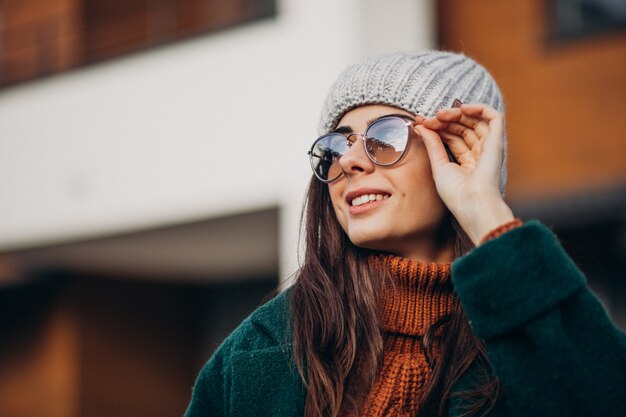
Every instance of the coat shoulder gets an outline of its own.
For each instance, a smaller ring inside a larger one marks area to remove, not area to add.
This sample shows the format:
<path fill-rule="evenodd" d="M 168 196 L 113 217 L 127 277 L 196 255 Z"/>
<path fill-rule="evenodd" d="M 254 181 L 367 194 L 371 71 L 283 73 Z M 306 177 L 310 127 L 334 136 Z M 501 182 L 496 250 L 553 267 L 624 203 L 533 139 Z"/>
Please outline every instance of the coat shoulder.
<path fill-rule="evenodd" d="M 232 416 L 260 417 L 277 416 L 295 417 L 302 415 L 305 393 L 301 379 L 293 361 L 291 337 L 290 302 L 290 289 L 280 293 L 258 308 L 235 329 L 223 342 L 202 369 L 197 379 L 193 390 L 192 399 L 185 415 L 187 417 Z"/>
<path fill-rule="evenodd" d="M 253 312 L 226 341 L 230 345 L 226 366 L 230 381 L 228 391 L 230 416 L 279 416 L 293 417 L 302 415 L 304 405 L 305 391 L 300 376 L 293 360 L 292 337 L 290 306 L 290 290 L 285 290 Z"/>

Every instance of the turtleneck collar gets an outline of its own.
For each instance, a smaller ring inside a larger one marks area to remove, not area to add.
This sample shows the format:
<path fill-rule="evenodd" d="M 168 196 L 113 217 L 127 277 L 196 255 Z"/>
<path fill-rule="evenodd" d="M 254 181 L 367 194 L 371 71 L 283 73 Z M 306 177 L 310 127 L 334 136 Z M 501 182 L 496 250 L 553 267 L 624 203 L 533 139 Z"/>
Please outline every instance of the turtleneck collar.
<path fill-rule="evenodd" d="M 391 255 L 377 255 L 370 258 L 375 268 L 380 271 L 388 270 L 393 281 L 384 283 L 384 289 L 379 302 L 380 306 L 383 332 L 396 333 L 413 336 L 423 336 L 431 325 L 435 323 L 444 316 L 451 313 L 459 301 L 454 291 L 450 276 L 451 263 L 431 263 L 419 261 L 414 261 Z"/>

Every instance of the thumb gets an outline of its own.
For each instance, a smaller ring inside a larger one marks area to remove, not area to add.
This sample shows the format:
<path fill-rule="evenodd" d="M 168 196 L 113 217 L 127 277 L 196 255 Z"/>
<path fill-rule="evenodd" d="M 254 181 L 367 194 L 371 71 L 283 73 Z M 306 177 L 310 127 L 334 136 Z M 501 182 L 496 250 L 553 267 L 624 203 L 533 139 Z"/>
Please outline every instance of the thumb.
<path fill-rule="evenodd" d="M 449 162 L 449 158 L 441 139 L 436 132 L 421 125 L 416 125 L 414 129 L 422 139 L 428 154 L 431 165 L 431 168 L 434 176 L 438 169 Z"/>

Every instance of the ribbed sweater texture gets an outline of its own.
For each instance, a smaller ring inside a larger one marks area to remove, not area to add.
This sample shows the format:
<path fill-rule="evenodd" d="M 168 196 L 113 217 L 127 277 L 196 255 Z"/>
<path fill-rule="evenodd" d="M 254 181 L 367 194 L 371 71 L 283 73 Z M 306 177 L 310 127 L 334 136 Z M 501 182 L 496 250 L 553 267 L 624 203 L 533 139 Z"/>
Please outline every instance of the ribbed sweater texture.
<path fill-rule="evenodd" d="M 428 358 L 423 345 L 423 339 L 430 327 L 452 312 L 459 301 L 454 291 L 450 276 L 450 263 L 429 263 L 410 260 L 394 256 L 376 256 L 369 259 L 380 272 L 388 271 L 391 277 L 391 282 L 385 283 L 380 299 L 381 320 L 384 339 L 383 363 L 375 384 L 360 415 L 364 417 L 403 416 L 414 416 L 418 409 L 420 396 L 425 386 L 431 378 L 432 370 L 429 364 L 437 358 Z M 431 352 L 435 357 L 438 352 Z"/>

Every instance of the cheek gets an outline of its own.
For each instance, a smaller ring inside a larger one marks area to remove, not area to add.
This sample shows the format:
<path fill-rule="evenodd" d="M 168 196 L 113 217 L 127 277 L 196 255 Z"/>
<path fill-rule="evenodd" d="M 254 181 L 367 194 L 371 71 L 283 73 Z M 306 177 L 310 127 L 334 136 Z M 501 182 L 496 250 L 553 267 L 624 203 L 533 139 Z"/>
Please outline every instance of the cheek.
<path fill-rule="evenodd" d="M 428 212 L 441 211 L 444 204 L 437 192 L 430 165 L 427 155 L 416 152 L 407 160 L 407 164 L 403 167 L 406 168 L 396 176 L 396 184 L 402 191 L 403 196 L 410 205 L 416 209 L 425 210 Z M 425 154 L 425 149 L 418 149 Z"/>
<path fill-rule="evenodd" d="M 397 168 L 396 180 L 401 184 L 405 191 L 411 191 L 418 190 L 417 194 L 426 191 L 435 190 L 435 185 L 429 160 L 424 147 L 413 147 L 402 165 Z"/>
<path fill-rule="evenodd" d="M 342 201 L 341 197 L 343 189 L 340 183 L 335 182 L 335 183 L 329 185 L 328 190 L 330 198 L 334 213 L 342 228 L 345 230 L 345 220 L 343 215 L 343 211 L 341 209 Z"/>

